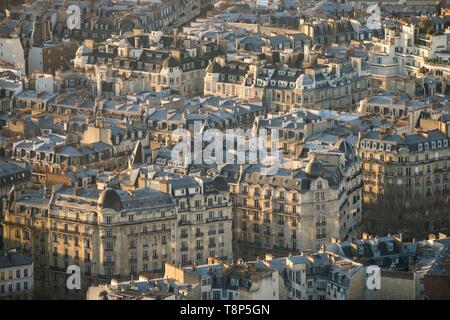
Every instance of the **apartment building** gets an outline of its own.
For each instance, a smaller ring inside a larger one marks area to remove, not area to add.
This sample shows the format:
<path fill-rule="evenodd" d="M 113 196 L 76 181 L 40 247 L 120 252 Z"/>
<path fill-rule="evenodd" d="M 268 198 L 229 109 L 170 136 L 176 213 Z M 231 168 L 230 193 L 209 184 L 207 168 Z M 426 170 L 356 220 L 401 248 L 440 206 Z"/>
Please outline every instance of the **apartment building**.
<path fill-rule="evenodd" d="M 24 254 L 18 253 L 14 250 L 0 250 L 0 300 L 25 300 L 33 298 L 33 262 L 32 258 Z"/>
<path fill-rule="evenodd" d="M 303 250 L 318 250 L 324 242 L 330 241 L 332 237 L 343 239 L 354 235 L 361 221 L 362 188 L 359 161 L 354 150 L 348 142 L 342 140 L 333 151 L 311 154 L 305 167 L 294 169 L 280 168 L 274 176 L 262 174 L 259 165 L 226 165 L 222 170 L 222 174 L 228 181 L 233 198 L 234 216 L 234 247 L 235 255 L 247 259 L 252 259 L 269 252 L 276 256 L 282 256 L 292 252 L 299 252 Z"/>
<path fill-rule="evenodd" d="M 362 162 L 364 185 L 364 212 L 363 219 L 365 230 L 373 234 L 401 231 L 408 235 L 421 238 L 433 231 L 449 227 L 449 221 L 447 211 L 447 205 L 449 188 L 448 183 L 449 137 L 435 129 L 427 132 L 412 133 L 401 135 L 394 132 L 385 132 L 373 130 L 360 134 L 358 152 Z"/>
<path fill-rule="evenodd" d="M 335 120 L 323 117 L 319 114 L 312 113 L 306 109 L 294 109 L 292 113 L 285 114 L 281 116 L 276 116 L 270 113 L 267 118 L 259 118 L 254 123 L 253 129 L 256 133 L 263 129 L 267 132 L 268 142 L 270 146 L 272 142 L 272 136 L 268 133 L 277 130 L 279 141 L 276 142 L 280 151 L 282 152 L 284 159 L 294 160 L 294 161 L 299 159 L 305 150 L 305 144 L 307 140 L 313 136 L 332 129 L 336 127 L 337 124 Z"/>
<path fill-rule="evenodd" d="M 6 198 L 12 187 L 18 190 L 24 190 L 31 186 L 31 168 L 25 164 L 21 164 L 12 162 L 0 161 L 0 197 Z"/>
<path fill-rule="evenodd" d="M 149 184 L 153 187 L 170 195 L 176 204 L 177 212 L 176 245 L 172 260 L 178 264 L 185 265 L 206 263 L 209 257 L 216 257 L 226 261 L 233 259 L 232 242 L 232 205 L 227 183 L 223 177 L 207 178 L 200 178 L 188 176 L 170 175 L 164 175 L 149 181 L 145 178 L 140 180 L 140 184 Z"/>
<path fill-rule="evenodd" d="M 252 63 L 241 61 L 231 61 L 227 62 L 222 58 L 218 58 L 207 66 L 204 81 L 204 94 L 222 97 L 238 97 L 242 99 L 259 99 L 265 101 L 273 112 L 290 112 L 294 108 L 302 107 L 312 109 L 330 108 L 347 109 L 369 94 L 369 67 L 361 58 L 354 57 L 343 63 L 328 62 L 322 65 L 316 65 L 317 59 L 313 61 L 313 66 L 301 69 L 270 65 L 259 62 Z M 305 61 L 313 59 L 308 52 L 305 56 Z"/>
<path fill-rule="evenodd" d="M 263 259 L 251 262 L 256 265 L 264 265 L 284 275 L 282 279 L 286 291 L 287 299 L 292 300 L 358 300 L 363 299 L 366 278 L 365 269 L 361 263 L 355 262 L 350 259 L 335 254 L 331 252 L 322 252 L 298 255 L 290 255 L 285 257 L 275 258 L 268 253 Z"/>
<path fill-rule="evenodd" d="M 57 70 L 63 70 L 68 69 L 71 65 L 71 60 L 74 58 L 78 48 L 77 42 L 56 42 L 46 42 L 39 46 L 33 47 L 29 50 L 28 57 L 28 74 L 31 74 L 35 72 L 46 73 L 54 75 Z"/>
<path fill-rule="evenodd" d="M 111 40 L 97 44 L 91 53 L 86 52 L 77 62 L 78 67 L 93 67 L 97 64 L 108 64 L 112 66 L 110 71 L 100 70 L 96 71 L 97 81 L 97 87 L 96 91 L 98 96 L 102 95 L 101 87 L 103 82 L 112 77 L 112 72 L 116 72 L 118 77 L 123 76 L 128 77 L 135 76 L 145 78 L 150 87 L 156 91 L 160 91 L 169 88 L 183 96 L 194 96 L 203 93 L 203 80 L 210 56 L 202 54 L 197 54 L 197 47 L 176 48 L 171 50 L 153 45 L 153 43 L 159 43 L 162 36 L 162 32 L 156 32 L 152 34 L 137 35 L 126 38 Z"/>
<path fill-rule="evenodd" d="M 379 39 L 378 41 L 374 40 L 374 46 L 370 54 L 371 79 L 373 90 L 387 91 L 394 92 L 398 90 L 404 91 L 411 96 L 415 96 L 415 88 L 408 88 L 406 79 L 411 76 L 419 76 L 424 72 L 437 72 L 438 78 L 440 85 L 436 87 L 430 95 L 435 94 L 445 94 L 448 80 L 448 77 L 442 77 L 444 72 L 448 73 L 448 67 L 446 61 L 448 61 L 448 46 L 447 35 L 444 30 L 444 22 L 433 26 L 433 23 L 426 21 L 430 18 L 422 18 L 416 21 L 412 19 L 409 23 L 392 21 L 384 26 L 384 38 Z M 429 28 L 423 26 L 431 24 Z"/>
<path fill-rule="evenodd" d="M 285 291 L 283 286 L 281 274 L 278 270 L 269 268 L 265 265 L 258 264 L 254 264 L 240 260 L 238 263 L 230 264 L 219 259 L 211 258 L 205 264 L 180 268 L 166 263 L 165 269 L 164 280 L 182 284 L 190 283 L 192 287 L 197 289 L 190 292 L 180 298 L 188 300 L 192 299 L 203 300 L 274 300 L 285 299 Z"/>
<path fill-rule="evenodd" d="M 16 33 L 3 32 L 2 36 L 0 38 L 0 59 L 11 64 L 16 68 L 20 69 L 21 73 L 25 74 L 26 69 L 26 65 L 24 48 L 19 37 Z"/>
<path fill-rule="evenodd" d="M 35 261 L 36 295 L 41 297 L 64 298 L 72 297 L 82 298 L 90 284 L 107 278 L 134 275 L 145 272 L 161 271 L 165 262 L 174 257 L 175 247 L 176 209 L 169 194 L 150 189 L 137 189 L 132 192 L 109 189 L 104 190 L 65 187 L 53 192 L 49 199 L 42 194 L 11 194 L 8 207 L 4 212 L 3 226 L 5 247 L 18 249 L 25 253 L 31 254 Z M 69 265 L 76 265 L 80 268 L 82 290 L 68 290 L 66 284 L 66 271 Z"/>

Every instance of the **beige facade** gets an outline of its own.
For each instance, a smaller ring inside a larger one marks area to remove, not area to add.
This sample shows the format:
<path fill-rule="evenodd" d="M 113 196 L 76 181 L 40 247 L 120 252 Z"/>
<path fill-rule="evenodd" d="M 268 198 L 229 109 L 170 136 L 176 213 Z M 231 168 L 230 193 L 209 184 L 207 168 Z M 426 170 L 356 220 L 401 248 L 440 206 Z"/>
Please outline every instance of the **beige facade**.
<path fill-rule="evenodd" d="M 330 241 L 334 237 L 345 239 L 350 236 L 355 235 L 361 220 L 361 172 L 359 168 L 359 161 L 355 158 L 347 159 L 348 164 L 345 169 L 341 167 L 342 177 L 337 171 L 344 156 L 342 153 L 324 155 L 320 154 L 314 154 L 305 168 L 293 170 L 281 169 L 273 176 L 267 176 L 259 172 L 255 165 L 233 171 L 233 167 L 225 167 L 222 172 L 229 180 L 234 200 L 234 248 L 236 256 L 248 259 L 253 259 L 271 251 L 276 257 L 305 250 L 318 250 L 323 243 Z M 333 175 L 337 175 L 332 179 L 328 178 Z"/>
<path fill-rule="evenodd" d="M 362 162 L 364 185 L 364 200 L 365 208 L 363 217 L 365 230 L 373 234 L 402 231 L 415 237 L 423 237 L 433 230 L 438 230 L 448 227 L 449 221 L 447 212 L 449 187 L 448 182 L 449 159 L 450 155 L 449 138 L 437 130 L 432 130 L 426 133 L 402 135 L 372 131 L 360 136 L 359 147 L 358 151 Z"/>
<path fill-rule="evenodd" d="M 79 299 L 90 284 L 109 278 L 134 275 L 144 272 L 161 271 L 164 265 L 173 255 L 175 233 L 176 209 L 168 195 L 157 191 L 148 189 L 136 190 L 131 193 L 109 189 L 102 191 L 93 189 L 77 190 L 70 188 L 63 188 L 52 195 L 51 200 L 36 196 L 25 195 L 12 202 L 9 209 L 5 211 L 5 218 L 3 223 L 5 246 L 11 248 L 15 247 L 32 255 L 35 261 L 36 294 L 42 297 L 66 298 L 74 295 Z M 69 265 L 79 265 L 82 277 L 82 290 L 69 291 L 66 286 L 66 270 Z"/>
<path fill-rule="evenodd" d="M 177 207 L 177 212 L 176 245 L 174 253 L 174 261 L 183 265 L 200 264 L 206 263 L 209 257 L 216 257 L 229 262 L 233 257 L 232 244 L 232 210 L 230 194 L 226 183 L 222 177 L 218 177 L 214 179 L 202 178 L 195 178 L 188 176 L 183 176 L 170 179 L 164 179 L 154 182 L 158 187 L 160 191 L 168 193 L 173 197 Z"/>

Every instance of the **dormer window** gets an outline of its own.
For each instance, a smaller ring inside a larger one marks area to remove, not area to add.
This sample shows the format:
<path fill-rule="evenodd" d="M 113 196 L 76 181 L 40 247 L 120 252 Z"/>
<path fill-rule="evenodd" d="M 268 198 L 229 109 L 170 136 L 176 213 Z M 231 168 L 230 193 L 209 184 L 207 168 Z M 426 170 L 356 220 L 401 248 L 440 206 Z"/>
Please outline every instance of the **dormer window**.
<path fill-rule="evenodd" d="M 436 148 L 436 142 L 434 141 L 432 141 L 431 144 L 432 149 Z"/>
<path fill-rule="evenodd" d="M 319 190 L 323 189 L 323 186 L 322 181 L 318 180 L 317 183 L 317 189 Z"/>
<path fill-rule="evenodd" d="M 425 149 L 429 149 L 429 143 L 427 142 L 425 142 Z"/>
<path fill-rule="evenodd" d="M 444 147 L 447 147 L 448 145 L 448 140 L 444 140 L 443 143 Z"/>
<path fill-rule="evenodd" d="M 423 150 L 423 145 L 422 144 L 418 144 L 418 150 L 421 151 Z"/>
<path fill-rule="evenodd" d="M 384 150 L 384 143 L 380 143 L 379 149 L 380 148 L 382 150 Z"/>
<path fill-rule="evenodd" d="M 437 143 L 437 145 L 439 148 L 442 147 L 442 142 L 440 139 Z"/>
<path fill-rule="evenodd" d="M 391 146 L 392 145 L 388 144 L 387 143 L 386 148 L 387 151 L 391 151 Z"/>

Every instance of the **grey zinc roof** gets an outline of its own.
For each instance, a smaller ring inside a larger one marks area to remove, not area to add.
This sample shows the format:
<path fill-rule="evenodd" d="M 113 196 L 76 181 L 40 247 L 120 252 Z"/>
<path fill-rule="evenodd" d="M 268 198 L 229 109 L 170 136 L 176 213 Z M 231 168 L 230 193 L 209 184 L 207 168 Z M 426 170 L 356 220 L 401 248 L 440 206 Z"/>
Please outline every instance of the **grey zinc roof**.
<path fill-rule="evenodd" d="M 21 253 L 9 253 L 3 250 L 0 250 L 0 269 L 5 268 L 15 267 L 18 266 L 31 265 L 33 262 L 32 258 Z"/>

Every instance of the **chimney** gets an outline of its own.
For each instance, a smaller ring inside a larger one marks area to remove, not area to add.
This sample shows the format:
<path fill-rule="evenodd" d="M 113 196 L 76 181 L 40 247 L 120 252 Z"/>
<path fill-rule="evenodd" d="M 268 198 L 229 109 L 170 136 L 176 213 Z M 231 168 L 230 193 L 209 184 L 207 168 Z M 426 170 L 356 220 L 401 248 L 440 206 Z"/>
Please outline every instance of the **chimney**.
<path fill-rule="evenodd" d="M 271 261 L 273 259 L 273 255 L 270 253 L 266 253 L 265 256 L 265 261 Z"/>
<path fill-rule="evenodd" d="M 92 51 L 94 48 L 94 40 L 92 39 L 85 39 L 84 44 L 87 47 Z"/>
<path fill-rule="evenodd" d="M 335 73 L 337 78 L 340 78 L 341 76 L 341 64 L 339 63 L 337 63 L 335 67 L 335 71 L 336 71 Z"/>

